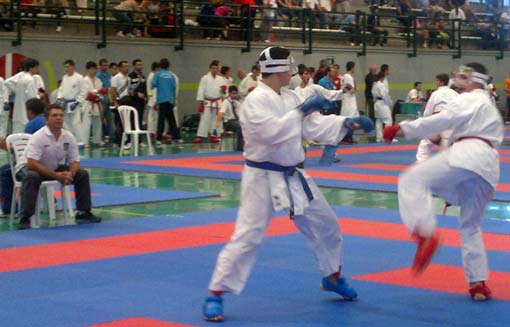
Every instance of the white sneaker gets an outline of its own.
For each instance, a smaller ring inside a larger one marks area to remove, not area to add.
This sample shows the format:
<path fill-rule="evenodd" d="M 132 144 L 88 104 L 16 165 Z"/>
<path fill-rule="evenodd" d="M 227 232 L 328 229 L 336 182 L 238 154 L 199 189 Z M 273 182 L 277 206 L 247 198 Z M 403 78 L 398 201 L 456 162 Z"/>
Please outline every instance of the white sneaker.
<path fill-rule="evenodd" d="M 173 143 L 181 144 L 185 142 L 181 139 L 177 139 L 173 141 L 175 142 Z"/>
<path fill-rule="evenodd" d="M 124 37 L 125 36 L 123 32 L 122 31 L 118 31 L 120 32 L 116 33 L 116 36 L 120 37 Z"/>
<path fill-rule="evenodd" d="M 125 143 L 124 146 L 124 150 L 130 150 L 131 148 L 131 143 Z"/>
<path fill-rule="evenodd" d="M 56 28 L 56 32 L 61 32 L 62 30 L 62 26 L 57 26 Z"/>

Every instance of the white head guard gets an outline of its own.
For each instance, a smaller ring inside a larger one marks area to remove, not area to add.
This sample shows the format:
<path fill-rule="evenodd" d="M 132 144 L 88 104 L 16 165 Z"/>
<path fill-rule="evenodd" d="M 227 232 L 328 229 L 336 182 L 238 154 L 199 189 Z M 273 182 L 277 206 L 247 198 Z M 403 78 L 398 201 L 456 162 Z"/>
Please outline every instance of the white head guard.
<path fill-rule="evenodd" d="M 259 56 L 259 61 L 261 68 L 261 73 L 273 73 L 288 72 L 291 74 L 296 74 L 296 68 L 295 63 L 293 57 L 289 55 L 289 57 L 285 59 L 273 59 L 270 54 L 271 49 L 278 47 L 268 47 L 261 52 Z"/>
<path fill-rule="evenodd" d="M 487 85 L 491 82 L 492 78 L 488 75 L 474 71 L 474 69 L 468 66 L 462 65 L 461 65 L 458 70 L 456 74 L 456 79 L 466 79 L 472 82 L 480 84 L 485 88 L 487 88 Z"/>

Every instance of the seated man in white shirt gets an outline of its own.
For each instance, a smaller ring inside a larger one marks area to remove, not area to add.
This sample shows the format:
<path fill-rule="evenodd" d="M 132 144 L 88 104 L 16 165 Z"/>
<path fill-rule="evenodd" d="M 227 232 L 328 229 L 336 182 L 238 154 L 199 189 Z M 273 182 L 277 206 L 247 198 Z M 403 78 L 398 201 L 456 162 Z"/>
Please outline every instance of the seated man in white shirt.
<path fill-rule="evenodd" d="M 418 81 L 414 83 L 414 88 L 410 90 L 407 96 L 406 101 L 407 102 L 422 102 L 424 98 L 422 92 L 422 83 Z"/>
<path fill-rule="evenodd" d="M 78 223 L 94 222 L 98 223 L 102 220 L 91 213 L 91 192 L 88 172 L 80 168 L 78 148 L 75 137 L 69 132 L 62 128 L 64 115 L 63 109 L 58 105 L 54 104 L 49 106 L 45 114 L 46 126 L 33 134 L 26 148 L 22 159 L 17 164 L 17 178 L 22 181 L 20 218 L 18 229 L 30 229 L 30 217 L 34 214 L 40 186 L 43 181 L 56 180 L 65 185 L 73 184 L 76 194 L 77 213 L 75 217 Z"/>
<path fill-rule="evenodd" d="M 239 116 L 238 111 L 241 105 L 238 99 L 239 97 L 238 88 L 233 85 L 228 88 L 228 96 L 222 103 L 219 111 L 217 116 L 216 129 L 221 129 L 223 124 L 223 130 L 227 132 L 233 132 L 236 136 L 235 151 L 243 151 L 243 138 L 241 129 L 239 121 Z"/>

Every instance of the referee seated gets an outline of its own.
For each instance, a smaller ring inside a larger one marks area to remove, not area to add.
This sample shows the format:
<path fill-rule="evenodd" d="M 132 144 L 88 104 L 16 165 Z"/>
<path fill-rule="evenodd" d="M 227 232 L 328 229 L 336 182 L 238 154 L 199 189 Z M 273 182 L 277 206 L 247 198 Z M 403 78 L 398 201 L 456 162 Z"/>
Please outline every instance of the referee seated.
<path fill-rule="evenodd" d="M 64 113 L 62 107 L 56 104 L 51 104 L 45 112 L 46 125 L 32 136 L 25 150 L 23 157 L 16 166 L 18 180 L 22 180 L 21 197 L 21 209 L 18 229 L 30 229 L 30 217 L 34 214 L 40 186 L 43 181 L 56 180 L 65 185 L 74 185 L 76 196 L 77 210 L 76 219 L 77 223 L 99 223 L 102 219 L 91 213 L 91 192 L 88 172 L 80 168 L 78 147 L 74 136 L 63 128 Z"/>

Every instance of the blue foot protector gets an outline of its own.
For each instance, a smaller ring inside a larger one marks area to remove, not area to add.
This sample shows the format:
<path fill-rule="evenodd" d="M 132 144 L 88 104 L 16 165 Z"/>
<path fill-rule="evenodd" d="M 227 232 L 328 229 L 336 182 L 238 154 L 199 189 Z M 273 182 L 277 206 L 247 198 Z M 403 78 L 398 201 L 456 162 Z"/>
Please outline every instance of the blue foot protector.
<path fill-rule="evenodd" d="M 346 280 L 342 277 L 343 278 L 338 278 L 337 284 L 330 282 L 327 278 L 323 278 L 321 284 L 321 290 L 335 292 L 340 295 L 347 300 L 353 301 L 357 300 L 358 295 L 355 289 L 349 286 Z"/>
<path fill-rule="evenodd" d="M 220 322 L 224 320 L 223 311 L 223 303 L 222 305 L 223 300 L 221 296 L 208 296 L 205 300 L 203 306 L 203 314 L 206 321 L 216 322 Z"/>

